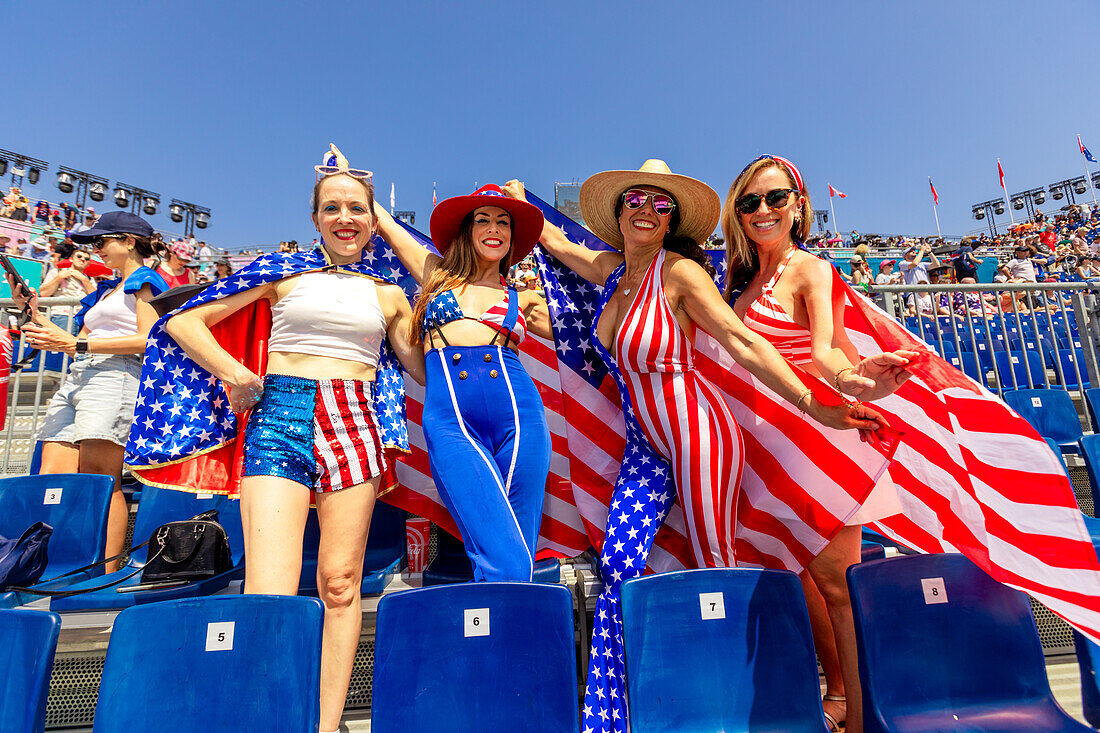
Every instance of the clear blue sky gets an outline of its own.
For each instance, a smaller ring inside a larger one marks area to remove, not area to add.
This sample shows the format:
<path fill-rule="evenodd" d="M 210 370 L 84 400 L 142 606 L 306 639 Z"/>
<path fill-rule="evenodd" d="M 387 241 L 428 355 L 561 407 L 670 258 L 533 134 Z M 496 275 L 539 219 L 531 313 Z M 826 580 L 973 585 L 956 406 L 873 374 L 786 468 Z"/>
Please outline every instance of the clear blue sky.
<path fill-rule="evenodd" d="M 850 195 L 836 205 L 841 229 L 904 233 L 935 232 L 926 177 L 931 175 L 940 193 L 942 230 L 955 234 L 977 229 L 970 205 L 999 195 L 995 159 L 1001 157 L 1011 192 L 1082 174 L 1075 135 L 1100 154 L 1100 101 L 1096 82 L 1099 6 L 1094 2 L 670 2 L 350 2 L 346 3 L 222 2 L 36 2 L 5 5 L 6 92 L 0 147 L 87 171 L 211 207 L 208 239 L 229 249 L 314 236 L 307 206 L 314 166 L 330 140 L 339 144 L 355 166 L 372 169 L 383 202 L 395 182 L 398 208 L 417 210 L 417 227 L 426 231 L 434 180 L 440 199 L 515 176 L 551 201 L 554 181 L 582 180 L 598 170 L 638 167 L 646 157 L 665 158 L 674 170 L 703 179 L 723 195 L 746 161 L 763 151 L 786 155 L 802 167 L 817 209 L 827 208 L 826 181 Z M 55 201 L 62 198 L 52 173 L 37 187 Z M 151 219 L 158 228 L 174 229 L 164 211 Z"/>

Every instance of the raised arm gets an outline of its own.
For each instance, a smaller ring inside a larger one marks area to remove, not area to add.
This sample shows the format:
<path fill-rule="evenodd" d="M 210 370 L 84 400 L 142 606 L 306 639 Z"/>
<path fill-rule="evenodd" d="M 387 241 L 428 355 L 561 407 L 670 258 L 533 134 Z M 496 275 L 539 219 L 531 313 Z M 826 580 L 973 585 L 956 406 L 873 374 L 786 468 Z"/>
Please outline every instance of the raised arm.
<path fill-rule="evenodd" d="M 818 401 L 805 387 L 786 361 L 769 342 L 746 327 L 722 298 L 710 276 L 696 263 L 686 259 L 678 259 L 670 265 L 665 281 L 671 306 L 684 313 L 699 327 L 716 339 L 734 359 L 781 397 L 798 407 L 820 423 L 838 429 L 878 430 L 885 422 L 878 414 L 862 405 L 853 408 L 843 405 L 827 406 Z"/>
<path fill-rule="evenodd" d="M 410 305 L 403 292 L 398 286 L 389 284 L 378 284 L 378 290 L 383 312 L 387 325 L 387 335 L 398 359 L 409 374 L 422 386 L 425 382 L 425 373 L 423 349 L 410 343 L 409 336 L 412 313 Z"/>
<path fill-rule="evenodd" d="M 532 288 L 518 291 L 520 308 L 523 312 L 528 331 L 546 339 L 553 339 L 551 320 L 547 304 L 545 298 Z"/>
<path fill-rule="evenodd" d="M 420 284 L 424 283 L 431 272 L 441 259 L 422 245 L 376 201 L 374 207 L 374 211 L 378 224 L 378 232 L 389 245 L 403 265 Z"/>
<path fill-rule="evenodd" d="M 599 285 L 604 284 L 613 271 L 623 262 L 623 257 L 620 253 L 614 252 L 593 250 L 570 241 L 562 230 L 546 221 L 539 241 L 543 247 L 572 270 L 586 280 Z M 513 179 L 505 184 L 503 190 L 506 195 L 521 200 L 527 200 L 523 182 Z"/>

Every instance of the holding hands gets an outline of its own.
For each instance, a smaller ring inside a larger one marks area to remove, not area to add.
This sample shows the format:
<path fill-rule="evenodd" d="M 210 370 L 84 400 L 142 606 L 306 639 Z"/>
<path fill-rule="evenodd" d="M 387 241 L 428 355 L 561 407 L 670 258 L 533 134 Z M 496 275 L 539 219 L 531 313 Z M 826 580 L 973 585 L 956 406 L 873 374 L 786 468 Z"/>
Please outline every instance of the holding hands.
<path fill-rule="evenodd" d="M 912 360 L 920 356 L 917 352 L 902 350 L 886 352 L 862 360 L 855 367 L 841 370 L 835 378 L 835 386 L 843 393 L 862 400 L 870 401 L 890 395 L 903 385 L 912 375 L 906 368 Z"/>

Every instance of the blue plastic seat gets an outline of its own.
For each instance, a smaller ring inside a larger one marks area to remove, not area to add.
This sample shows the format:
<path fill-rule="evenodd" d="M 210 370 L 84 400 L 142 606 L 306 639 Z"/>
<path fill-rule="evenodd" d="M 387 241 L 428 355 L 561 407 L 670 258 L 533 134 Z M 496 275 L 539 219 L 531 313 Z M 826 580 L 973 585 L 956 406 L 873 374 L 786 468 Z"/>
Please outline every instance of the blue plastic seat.
<path fill-rule="evenodd" d="M 1100 727 L 1100 686 L 1098 686 L 1097 675 L 1100 670 L 1100 647 L 1082 635 L 1074 629 L 1073 634 L 1077 658 L 1080 672 L 1083 715 L 1092 727 Z"/>
<path fill-rule="evenodd" d="M 144 543 L 158 527 L 169 522 L 185 520 L 211 509 L 218 509 L 218 520 L 225 530 L 229 541 L 233 569 L 214 577 L 171 588 L 151 589 L 133 592 L 119 592 L 117 588 L 138 585 L 141 581 L 140 573 L 114 587 L 73 596 L 50 599 L 50 608 L 62 612 L 121 609 L 135 605 L 208 595 L 223 590 L 233 580 L 243 578 L 243 559 L 244 543 L 239 501 L 223 496 L 199 495 L 188 492 L 145 486 L 139 501 L 133 536 L 135 546 Z M 70 590 L 97 586 L 126 575 L 143 566 L 148 556 L 147 547 L 133 552 L 124 566 L 116 573 L 72 585 Z"/>
<path fill-rule="evenodd" d="M 422 586 L 426 587 L 436 585 L 471 582 L 473 578 L 473 569 L 462 542 L 445 531 L 439 531 L 437 539 L 437 555 L 422 573 Z M 536 561 L 532 578 L 533 582 L 554 584 L 560 582 L 560 563 L 553 558 Z"/>
<path fill-rule="evenodd" d="M 115 619 L 102 676 L 93 729 L 94 733 L 130 733 L 141 730 L 169 730 L 175 733 L 209 733 L 213 730 L 317 731 L 319 723 L 320 656 L 324 606 L 316 599 L 284 596 L 228 595 L 141 605 L 122 610 Z"/>
<path fill-rule="evenodd" d="M 983 386 L 988 386 L 988 382 L 985 375 L 986 371 L 983 365 L 974 352 L 962 352 L 952 357 L 945 357 L 948 362 L 957 369 L 961 369 L 965 374 Z"/>
<path fill-rule="evenodd" d="M 1030 350 L 1013 350 L 1002 352 L 994 352 L 994 361 L 998 377 L 1003 387 L 1007 389 L 1030 388 L 1041 388 L 1046 386 L 1044 366 L 1042 359 L 1038 351 Z M 1012 379 L 1015 374 L 1015 383 Z"/>
<path fill-rule="evenodd" d="M 364 559 L 361 593 L 369 595 L 381 594 L 386 585 L 398 570 L 405 553 L 405 511 L 382 501 L 375 501 Z M 299 587 L 299 595 L 317 596 L 317 565 L 320 531 L 316 510 L 311 508 L 307 517 L 303 545 L 303 559 Z"/>
<path fill-rule="evenodd" d="M 1089 480 L 1095 511 L 1100 512 L 1100 463 L 1100 434 L 1084 435 L 1079 442 L 1081 455 L 1084 460 Z"/>
<path fill-rule="evenodd" d="M 804 596 L 797 575 L 783 571 L 739 569 L 705 569 L 652 575 L 625 582 L 622 589 L 625 660 L 631 730 L 635 733 L 658 731 L 779 731 L 819 733 L 824 729 L 816 661 Z"/>
<path fill-rule="evenodd" d="M 1087 389 L 1091 387 L 1088 373 L 1086 368 L 1083 349 L 1058 349 L 1056 353 L 1061 371 L 1061 384 L 1068 389 L 1075 389 L 1082 388 Z M 1056 379 L 1059 377 L 1057 368 L 1055 374 Z M 1078 369 L 1080 373 L 1080 380 L 1078 376 Z M 1054 353 L 1052 350 L 1052 358 Z"/>
<path fill-rule="evenodd" d="M 963 556 L 955 553 L 898 557 L 851 566 L 847 574 L 855 619 L 864 712 L 864 730 L 868 733 L 926 733 L 930 731 L 980 731 L 993 733 L 1091 730 L 1068 715 L 1054 701 L 1047 679 L 1045 661 L 1027 596 L 993 580 Z"/>
<path fill-rule="evenodd" d="M 378 604 L 371 719 L 373 733 L 403 733 L 410 731 L 538 731 L 544 733 L 572 733 L 578 730 L 577 681 L 572 595 L 564 586 L 527 583 L 463 583 L 388 594 Z"/>
<path fill-rule="evenodd" d="M 1004 401 L 1029 422 L 1042 437 L 1051 439 L 1057 443 L 1063 453 L 1080 453 L 1079 441 L 1083 434 L 1082 427 L 1072 400 L 1068 393 L 1061 389 L 1018 389 L 1004 391 Z"/>
<path fill-rule="evenodd" d="M 1097 417 L 1100 413 L 1100 388 L 1089 388 L 1084 391 L 1085 405 L 1094 431 L 1100 431 L 1100 423 L 1097 422 Z"/>
<path fill-rule="evenodd" d="M 21 609 L 0 610 L 0 638 L 3 642 L 0 657 L 3 673 L 0 683 L 0 731 L 36 733 L 44 729 L 48 690 L 61 623 L 60 616 L 53 612 Z"/>
<path fill-rule="evenodd" d="M 48 565 L 42 577 L 46 580 L 104 559 L 108 509 L 114 481 L 113 477 L 89 474 L 51 474 L 0 479 L 0 537 L 17 538 L 31 525 L 40 520 L 54 529 L 48 545 Z M 68 579 L 69 583 L 102 574 L 103 568 L 99 567 Z"/>

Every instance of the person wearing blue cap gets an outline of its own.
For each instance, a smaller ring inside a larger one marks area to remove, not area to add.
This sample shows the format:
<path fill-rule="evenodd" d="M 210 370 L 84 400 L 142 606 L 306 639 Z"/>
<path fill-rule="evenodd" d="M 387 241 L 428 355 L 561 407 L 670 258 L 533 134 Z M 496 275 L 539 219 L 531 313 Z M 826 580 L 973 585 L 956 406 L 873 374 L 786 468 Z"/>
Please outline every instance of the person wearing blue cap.
<path fill-rule="evenodd" d="M 134 413 L 146 338 L 157 316 L 149 301 L 168 287 L 162 278 L 143 264 L 144 258 L 163 252 L 163 245 L 151 226 L 139 216 L 126 212 L 114 212 L 104 215 L 94 227 L 72 235 L 73 241 L 90 244 L 108 266 L 120 273 L 121 277 L 100 282 L 95 291 L 84 298 L 74 320 L 79 334 L 75 336 L 54 324 L 38 310 L 38 294 L 32 290 L 28 302 L 35 319 L 23 327 L 23 336 L 29 348 L 61 352 L 74 357 L 67 380 L 50 401 L 38 439 L 43 442 L 41 473 L 93 473 L 114 476 L 115 484 L 108 521 L 106 556 L 111 557 L 122 552 L 127 525 L 127 510 L 120 486 L 123 455 Z M 27 299 L 9 280 L 14 298 L 21 308 Z M 107 573 L 118 568 L 117 559 L 107 564 Z"/>

